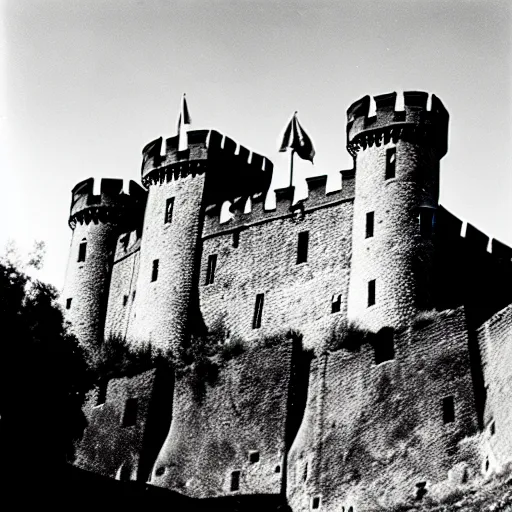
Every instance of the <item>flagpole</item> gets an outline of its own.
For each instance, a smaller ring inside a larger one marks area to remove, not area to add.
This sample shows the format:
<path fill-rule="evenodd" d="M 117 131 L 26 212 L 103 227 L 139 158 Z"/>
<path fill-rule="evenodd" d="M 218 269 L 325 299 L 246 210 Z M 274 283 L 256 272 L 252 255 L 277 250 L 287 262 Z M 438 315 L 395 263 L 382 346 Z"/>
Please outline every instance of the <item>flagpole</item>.
<path fill-rule="evenodd" d="M 290 187 L 294 186 L 293 185 L 293 167 L 295 150 L 293 148 L 291 152 L 290 165 Z"/>

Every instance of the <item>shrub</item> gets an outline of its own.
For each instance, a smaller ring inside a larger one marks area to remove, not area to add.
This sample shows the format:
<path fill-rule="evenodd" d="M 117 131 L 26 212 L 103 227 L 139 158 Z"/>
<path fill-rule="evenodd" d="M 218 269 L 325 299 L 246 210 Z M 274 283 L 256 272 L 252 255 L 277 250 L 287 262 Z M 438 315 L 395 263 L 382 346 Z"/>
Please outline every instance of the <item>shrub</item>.
<path fill-rule="evenodd" d="M 299 331 L 292 329 L 282 330 L 278 332 L 266 335 L 260 340 L 259 339 L 258 345 L 267 348 L 278 346 L 282 345 L 288 341 L 302 341 L 302 335 Z"/>
<path fill-rule="evenodd" d="M 246 342 L 242 339 L 237 337 L 232 339 L 228 342 L 220 347 L 219 355 L 221 360 L 228 361 L 246 351 L 247 347 Z"/>
<path fill-rule="evenodd" d="M 342 349 L 350 351 L 358 351 L 364 343 L 372 343 L 372 333 L 367 329 L 354 322 L 345 322 L 333 326 L 326 342 L 327 348 L 330 351 L 336 351 Z"/>
<path fill-rule="evenodd" d="M 435 310 L 425 310 L 417 313 L 417 315 L 413 318 L 412 323 L 413 328 L 420 329 L 433 322 L 438 318 L 439 313 Z"/>

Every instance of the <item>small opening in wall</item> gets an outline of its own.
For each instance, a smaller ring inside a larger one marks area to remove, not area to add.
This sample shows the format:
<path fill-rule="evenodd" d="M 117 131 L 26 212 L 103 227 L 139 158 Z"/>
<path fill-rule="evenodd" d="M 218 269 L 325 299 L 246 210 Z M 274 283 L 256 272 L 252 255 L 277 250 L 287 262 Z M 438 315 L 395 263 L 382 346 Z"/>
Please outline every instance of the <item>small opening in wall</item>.
<path fill-rule="evenodd" d="M 417 487 L 415 499 L 418 500 L 422 500 L 423 498 L 427 493 L 428 492 L 426 488 L 426 482 L 420 482 L 416 483 L 416 487 Z"/>
<path fill-rule="evenodd" d="M 128 302 L 128 295 L 124 295 L 123 298 L 123 306 L 126 306 Z"/>
<path fill-rule="evenodd" d="M 369 238 L 374 236 L 374 212 L 368 212 L 366 215 L 366 238 Z"/>
<path fill-rule="evenodd" d="M 380 364 L 387 361 L 395 359 L 394 342 L 394 333 L 393 329 L 389 327 L 385 327 L 380 330 L 377 335 L 374 343 L 375 359 L 375 364 Z"/>
<path fill-rule="evenodd" d="M 233 491 L 238 491 L 240 487 L 240 476 L 241 472 L 239 471 L 233 471 L 231 474 L 231 482 L 230 489 L 233 493 Z"/>
<path fill-rule="evenodd" d="M 126 234 L 121 238 L 121 242 L 124 252 L 127 252 L 128 247 L 130 239 L 130 234 Z"/>
<path fill-rule="evenodd" d="M 298 264 L 306 262 L 308 258 L 309 233 L 310 232 L 305 231 L 299 233 L 298 238 L 297 255 L 297 259 L 296 263 Z"/>
<path fill-rule="evenodd" d="M 135 299 L 136 294 L 136 290 L 135 289 L 132 293 L 132 301 L 136 300 Z"/>
<path fill-rule="evenodd" d="M 387 149 L 386 154 L 386 163 L 385 180 L 390 179 L 395 177 L 396 163 L 396 147 L 392 147 Z"/>
<path fill-rule="evenodd" d="M 240 231 L 234 231 L 233 234 L 232 247 L 234 248 L 238 248 L 240 239 Z"/>
<path fill-rule="evenodd" d="M 277 465 L 275 468 L 275 473 L 279 473 L 281 472 L 281 468 L 280 465 Z"/>
<path fill-rule="evenodd" d="M 66 301 L 66 308 L 68 311 L 71 307 L 72 302 L 72 298 L 67 298 Z"/>
<path fill-rule="evenodd" d="M 485 471 L 488 471 L 489 467 L 489 461 L 487 457 L 485 464 Z"/>
<path fill-rule="evenodd" d="M 257 294 L 253 319 L 253 329 L 256 329 L 261 327 L 262 319 L 262 314 L 264 302 L 264 294 Z"/>
<path fill-rule="evenodd" d="M 127 427 L 135 425 L 137 417 L 137 413 L 138 405 L 136 398 L 130 398 L 126 400 L 122 423 L 123 427 Z"/>
<path fill-rule="evenodd" d="M 303 482 L 306 482 L 308 477 L 308 463 L 306 462 L 304 466 L 303 473 Z"/>
<path fill-rule="evenodd" d="M 84 262 L 86 258 L 86 253 L 87 243 L 84 238 L 79 245 L 78 262 Z"/>
<path fill-rule="evenodd" d="M 217 254 L 211 254 L 208 258 L 207 267 L 207 271 L 205 285 L 213 284 L 214 283 L 216 267 L 217 263 Z"/>
<path fill-rule="evenodd" d="M 158 477 L 162 476 L 165 472 L 165 467 L 163 466 L 161 466 L 157 468 L 155 472 L 155 475 Z"/>
<path fill-rule="evenodd" d="M 318 496 L 316 496 L 312 498 L 312 503 L 311 507 L 313 510 L 321 508 L 320 507 L 320 497 Z"/>
<path fill-rule="evenodd" d="M 341 294 L 337 294 L 332 296 L 331 311 L 331 313 L 339 313 L 341 309 Z"/>
<path fill-rule="evenodd" d="M 435 212 L 433 208 L 424 207 L 420 209 L 419 218 L 420 229 L 420 233 L 423 238 L 430 238 L 434 232 L 435 220 Z"/>
<path fill-rule="evenodd" d="M 375 298 L 376 294 L 376 280 L 372 280 L 368 282 L 368 301 L 367 303 L 368 307 L 372 306 L 375 304 L 376 300 Z"/>
<path fill-rule="evenodd" d="M 166 201 L 165 219 L 165 223 L 171 223 L 172 221 L 174 206 L 174 197 L 172 198 L 168 198 Z"/>
<path fill-rule="evenodd" d="M 444 424 L 450 423 L 454 421 L 455 417 L 454 400 L 453 396 L 450 396 L 443 398 L 442 402 L 443 416 L 443 420 Z"/>
<path fill-rule="evenodd" d="M 259 451 L 250 451 L 249 454 L 249 462 L 251 463 L 255 463 L 259 462 L 260 458 L 260 456 Z"/>
<path fill-rule="evenodd" d="M 495 434 L 496 429 L 495 428 L 495 421 L 491 421 L 493 422 L 490 425 L 490 432 L 491 436 L 494 436 Z"/>
<path fill-rule="evenodd" d="M 154 282 L 157 280 L 158 276 L 159 264 L 159 260 L 157 259 L 153 261 L 152 268 L 152 272 L 151 281 Z"/>

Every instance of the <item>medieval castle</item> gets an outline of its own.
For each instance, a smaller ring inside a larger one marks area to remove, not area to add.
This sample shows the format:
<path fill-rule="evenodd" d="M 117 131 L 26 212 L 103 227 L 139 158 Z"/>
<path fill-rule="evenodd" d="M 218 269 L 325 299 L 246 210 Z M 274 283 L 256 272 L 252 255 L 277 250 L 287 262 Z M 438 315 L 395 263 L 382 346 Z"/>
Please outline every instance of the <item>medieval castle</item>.
<path fill-rule="evenodd" d="M 187 151 L 179 151 L 177 137 L 155 141 L 143 148 L 142 185 L 103 178 L 96 194 L 92 178 L 73 188 L 69 223 L 73 231 L 63 302 L 78 339 L 85 343 L 106 343 L 115 336 L 135 346 L 146 342 L 175 354 L 198 339 L 197 333 L 217 332 L 217 343 L 224 348 L 243 340 L 245 349 L 218 364 L 216 379 L 204 381 L 202 395 L 195 393 L 189 371 L 161 375 L 158 369 L 115 379 L 90 391 L 84 410 L 89 423 L 78 448 L 77 466 L 117 479 L 141 481 L 199 498 L 234 495 L 268 494 L 284 496 L 293 511 L 369 512 L 434 493 L 446 485 L 488 475 L 512 460 L 512 249 L 463 222 L 439 204 L 440 161 L 447 151 L 449 113 L 437 97 L 424 92 L 404 92 L 404 110 L 396 110 L 396 92 L 375 97 L 375 115 L 369 116 L 370 96 L 356 101 L 347 111 L 346 147 L 354 161 L 353 169 L 341 170 L 342 189 L 326 194 L 326 176 L 307 178 L 308 199 L 293 202 L 294 187 L 275 190 L 276 206 L 271 210 L 264 208 L 273 172 L 273 163 L 214 130 L 190 131 Z M 228 200 L 232 217 L 221 221 L 220 210 Z"/>

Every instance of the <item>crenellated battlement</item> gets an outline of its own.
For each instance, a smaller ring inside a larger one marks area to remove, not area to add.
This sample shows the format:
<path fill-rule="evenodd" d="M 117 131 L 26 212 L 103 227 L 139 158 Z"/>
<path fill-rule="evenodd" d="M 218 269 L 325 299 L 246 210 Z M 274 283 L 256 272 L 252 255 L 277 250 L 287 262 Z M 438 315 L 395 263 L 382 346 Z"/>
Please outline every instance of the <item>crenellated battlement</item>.
<path fill-rule="evenodd" d="M 466 223 L 441 206 L 437 209 L 436 228 L 436 236 L 451 243 L 456 243 L 462 240 L 466 241 L 466 246 L 474 253 L 478 254 L 489 253 L 494 257 L 505 263 L 512 263 L 512 248 L 496 239 L 490 237 L 469 223 Z"/>
<path fill-rule="evenodd" d="M 407 91 L 403 93 L 404 105 L 404 110 L 396 110 L 397 92 L 375 96 L 375 115 L 370 116 L 370 96 L 366 96 L 353 103 L 347 111 L 347 149 L 353 157 L 360 150 L 369 146 L 385 144 L 391 140 L 396 143 L 399 139 L 424 138 L 430 139 L 437 152 L 438 159 L 445 155 L 447 150 L 448 123 L 449 115 L 444 106 L 437 96 L 431 95 L 431 108 L 427 110 L 428 93 L 419 91 Z"/>
<path fill-rule="evenodd" d="M 94 194 L 95 182 L 94 178 L 89 178 L 79 183 L 73 188 L 69 222 L 70 226 L 73 230 L 77 222 L 84 223 L 88 223 L 92 221 L 104 220 L 119 216 L 123 212 L 129 212 L 132 214 L 142 214 L 148 192 L 133 180 L 128 181 L 128 193 L 125 192 L 124 183 L 123 179 L 101 179 L 100 182 L 99 194 Z"/>
<path fill-rule="evenodd" d="M 203 236 L 208 237 L 218 233 L 241 229 L 245 226 L 257 224 L 287 217 L 294 217 L 301 218 L 309 212 L 317 209 L 334 205 L 340 202 L 353 200 L 355 191 L 355 175 L 353 169 L 340 171 L 342 178 L 342 189 L 326 192 L 327 175 L 323 175 L 307 178 L 308 196 L 294 203 L 295 187 L 287 187 L 276 189 L 271 193 L 275 193 L 275 207 L 265 208 L 266 197 L 261 194 L 255 196 L 235 198 L 229 209 L 233 216 L 226 221 L 221 222 L 221 204 L 212 204 L 206 207 L 206 215 Z"/>
<path fill-rule="evenodd" d="M 266 193 L 272 180 L 273 164 L 267 157 L 258 154 L 239 144 L 229 137 L 214 130 L 197 130 L 188 132 L 188 149 L 184 151 L 178 151 L 178 136 L 166 139 L 164 148 L 162 136 L 151 142 L 143 148 L 142 175 L 142 183 L 146 186 L 166 180 L 177 179 L 192 174 L 202 174 L 207 167 L 211 176 L 207 178 L 208 184 L 206 191 L 207 199 L 217 202 L 234 199 L 242 196 L 246 198 L 257 193 Z"/>

